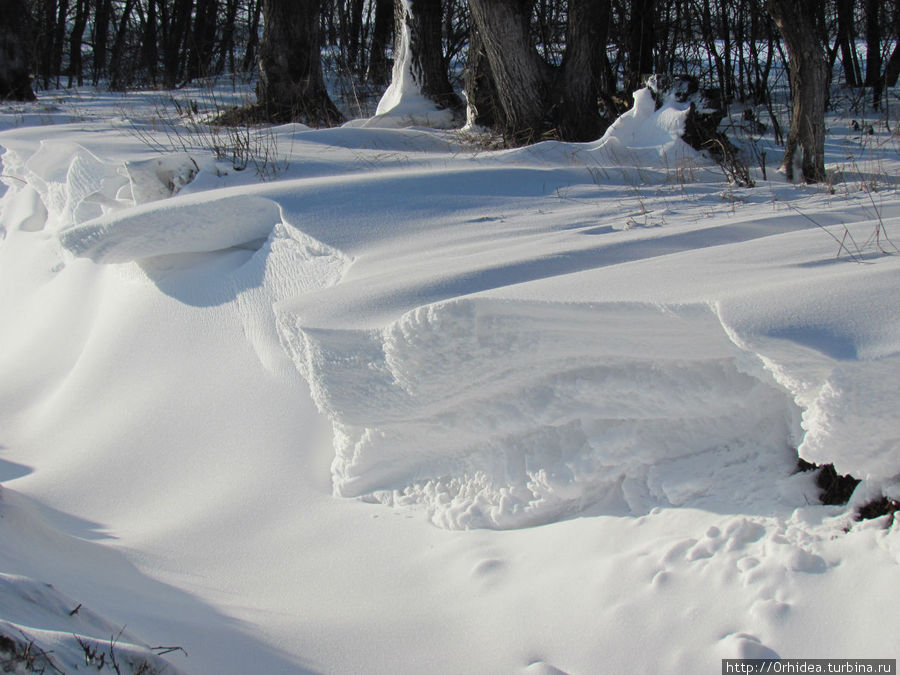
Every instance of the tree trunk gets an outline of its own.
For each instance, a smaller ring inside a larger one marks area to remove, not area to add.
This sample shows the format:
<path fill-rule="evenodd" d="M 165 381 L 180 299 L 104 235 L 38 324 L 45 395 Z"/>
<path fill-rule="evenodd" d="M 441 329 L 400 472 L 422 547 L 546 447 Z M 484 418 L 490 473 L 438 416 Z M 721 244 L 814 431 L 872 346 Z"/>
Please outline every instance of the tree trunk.
<path fill-rule="evenodd" d="M 557 117 L 560 137 L 572 141 L 589 141 L 597 139 L 608 125 L 599 113 L 598 102 L 602 94 L 601 82 L 603 67 L 603 57 L 607 40 L 610 8 L 609 0 L 569 0 L 567 42 L 562 65 L 563 77 L 557 80 L 564 83 Z"/>
<path fill-rule="evenodd" d="M 367 72 L 367 80 L 374 84 L 387 84 L 390 74 L 390 65 L 386 54 L 392 31 L 393 23 L 393 0 L 375 0 L 375 15 L 369 64 Z"/>
<path fill-rule="evenodd" d="M 122 59 L 130 16 L 136 0 L 126 0 L 121 19 L 114 40 L 110 56 L 110 88 L 114 90 L 125 90 L 127 83 L 124 76 Z M 127 81 L 133 79 L 128 76 Z"/>
<path fill-rule="evenodd" d="M 111 0 L 96 0 L 96 4 L 93 31 L 93 66 L 92 81 L 95 86 L 106 73 L 107 63 L 107 48 L 109 29 L 109 24 L 111 16 Z"/>
<path fill-rule="evenodd" d="M 450 83 L 443 57 L 442 46 L 441 0 L 395 0 L 395 59 L 401 52 L 402 31 L 401 22 L 403 22 L 408 32 L 411 61 L 410 66 L 412 76 L 421 93 L 442 109 L 462 110 L 463 105 Z"/>
<path fill-rule="evenodd" d="M 184 59 L 184 46 L 193 7 L 193 0 L 177 0 L 173 2 L 163 1 L 159 3 L 159 9 L 162 15 L 161 27 L 163 34 L 163 84 L 166 89 L 173 89 L 178 83 L 182 74 Z"/>
<path fill-rule="evenodd" d="M 572 141 L 589 141 L 599 137 L 608 124 L 599 111 L 598 99 L 609 98 L 603 87 L 606 66 L 605 51 L 611 6 L 609 0 L 569 0 L 568 5 L 568 22 L 566 46 L 560 66 L 554 67 L 540 56 L 532 41 L 529 26 L 528 3 L 521 0 L 470 0 L 474 31 L 478 34 L 472 42 L 467 77 L 467 95 L 474 108 L 476 123 L 483 124 L 491 123 L 512 144 L 527 143 L 550 137 Z"/>
<path fill-rule="evenodd" d="M 68 86 L 71 87 L 74 80 L 79 86 L 83 86 L 83 69 L 82 48 L 84 32 L 86 28 L 88 11 L 87 6 L 87 0 L 76 0 L 76 4 L 75 17 L 69 39 L 69 71 Z"/>
<path fill-rule="evenodd" d="M 879 11 L 881 3 L 879 0 L 866 0 L 865 6 L 866 12 L 866 31 L 867 57 L 865 87 L 875 87 L 881 76 L 881 28 L 879 18 Z"/>
<path fill-rule="evenodd" d="M 242 64 L 242 70 L 246 72 L 250 71 L 257 62 L 258 36 L 261 17 L 261 6 L 262 0 L 251 0 L 251 5 L 248 9 L 249 29 L 249 38 L 246 46 L 246 50 Z"/>
<path fill-rule="evenodd" d="M 11 100 L 30 101 L 36 98 L 32 89 L 30 77 L 31 61 L 31 17 L 25 0 L 0 0 L 0 14 L 5 18 L 0 24 L 0 100 Z"/>
<path fill-rule="evenodd" d="M 324 82 L 321 66 L 321 54 L 319 34 L 319 2 L 315 0 L 262 0 L 264 31 L 259 50 L 259 79 L 257 87 L 258 102 L 267 118 L 274 121 L 300 121 L 313 125 L 333 125 L 344 119 L 329 97 Z"/>
<path fill-rule="evenodd" d="M 193 21 L 190 31 L 186 78 L 190 81 L 209 75 L 211 70 L 212 53 L 215 38 L 218 4 L 216 0 L 197 0 Z"/>
<path fill-rule="evenodd" d="M 469 46 L 464 81 L 468 106 L 468 122 L 487 128 L 495 128 L 500 126 L 503 112 L 497 108 L 499 101 L 489 63 L 481 35 L 473 21 L 470 26 Z"/>
<path fill-rule="evenodd" d="M 64 49 L 66 24 L 68 13 L 68 0 L 60 0 L 53 42 L 52 70 L 56 80 L 57 89 L 60 85 L 60 77 L 62 73 L 62 64 Z"/>
<path fill-rule="evenodd" d="M 654 17 L 656 0 L 631 0 L 631 12 L 628 69 L 626 80 L 626 86 L 631 92 L 641 86 L 643 77 L 653 71 L 654 26 Z"/>
<path fill-rule="evenodd" d="M 551 88 L 552 70 L 540 57 L 532 44 L 527 16 L 523 3 L 517 0 L 470 0 L 470 11 L 482 39 L 498 101 L 497 109 L 501 116 L 496 124 L 508 139 L 515 143 L 528 143 L 538 139 L 552 128 L 547 114 Z"/>
<path fill-rule="evenodd" d="M 792 0 L 768 0 L 768 8 L 780 31 L 787 47 L 790 63 L 789 68 L 792 93 L 792 115 L 782 166 L 788 179 L 793 180 L 796 154 L 799 149 L 803 153 L 800 164 L 803 179 L 809 183 L 822 181 L 825 177 L 824 161 L 825 113 L 828 75 L 824 48 L 817 30 L 816 17 Z"/>
<path fill-rule="evenodd" d="M 157 36 L 157 0 L 148 0 L 147 11 L 142 33 L 141 57 L 143 66 L 148 76 L 151 83 L 155 85 L 157 80 L 158 57 Z"/>
<path fill-rule="evenodd" d="M 855 47 L 855 34 L 853 22 L 854 18 L 854 0 L 837 0 L 838 40 L 846 84 L 851 87 L 857 87 L 861 85 L 862 79 Z"/>

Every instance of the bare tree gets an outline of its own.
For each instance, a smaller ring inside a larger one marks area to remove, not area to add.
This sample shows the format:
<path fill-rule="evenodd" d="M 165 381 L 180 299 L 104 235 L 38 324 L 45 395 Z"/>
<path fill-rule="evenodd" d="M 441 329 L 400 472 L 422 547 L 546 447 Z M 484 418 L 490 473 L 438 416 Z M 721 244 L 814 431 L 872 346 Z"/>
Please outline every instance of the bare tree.
<path fill-rule="evenodd" d="M 548 137 L 582 141 L 596 139 L 607 125 L 598 108 L 603 63 L 601 45 L 605 44 L 605 29 L 610 7 L 606 0 L 569 0 L 567 38 L 561 64 L 556 67 L 543 58 L 532 43 L 527 3 L 516 0 L 469 0 L 472 17 L 481 40 L 477 47 L 482 49 L 487 68 L 482 68 L 481 77 L 490 77 L 495 102 L 481 104 L 493 108 L 494 124 L 511 143 L 526 143 Z M 477 91 L 467 91 L 470 100 L 484 100 Z"/>
<path fill-rule="evenodd" d="M 825 52 L 817 26 L 818 13 L 805 5 L 799 5 L 793 0 L 768 0 L 768 8 L 781 33 L 788 50 L 790 77 L 792 93 L 792 112 L 790 129 L 787 138 L 782 166 L 789 181 L 794 179 L 794 166 L 798 149 L 802 154 L 800 164 L 803 179 L 807 182 L 819 182 L 825 178 L 824 159 L 825 115 L 825 104 L 827 97 L 828 71 Z M 823 11 L 822 3 L 813 2 L 819 11 Z"/>

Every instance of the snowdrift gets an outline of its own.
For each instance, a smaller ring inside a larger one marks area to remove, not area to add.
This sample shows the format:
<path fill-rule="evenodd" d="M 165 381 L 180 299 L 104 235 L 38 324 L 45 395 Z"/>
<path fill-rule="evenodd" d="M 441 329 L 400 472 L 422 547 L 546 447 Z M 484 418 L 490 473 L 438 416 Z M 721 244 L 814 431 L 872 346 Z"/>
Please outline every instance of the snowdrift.
<path fill-rule="evenodd" d="M 636 94 L 636 105 L 593 144 L 546 143 L 502 152 L 479 152 L 453 132 L 352 126 L 317 131 L 291 124 L 270 131 L 288 161 L 273 181 L 221 165 L 204 148 L 158 156 L 106 118 L 2 131 L 4 193 L 0 202 L 0 568 L 0 632 L 32 641 L 67 665 L 108 650 L 117 630 L 123 656 L 186 672 L 707 672 L 726 657 L 885 655 L 892 627 L 864 619 L 897 604 L 898 526 L 888 518 L 856 524 L 855 507 L 882 494 L 900 498 L 900 424 L 895 417 L 900 372 L 900 258 L 871 239 L 875 224 L 892 234 L 900 223 L 900 199 L 888 188 L 874 196 L 837 182 L 838 194 L 762 180 L 756 190 L 736 188 L 678 137 L 685 110 L 672 102 L 656 110 L 648 91 Z M 821 506 L 813 475 L 795 472 L 798 455 L 863 479 L 849 506 Z M 831 132 L 830 162 L 842 161 L 861 141 Z M 874 167 L 898 167 L 887 143 L 867 146 Z M 150 645 L 184 646 L 162 661 Z"/>
<path fill-rule="evenodd" d="M 792 470 L 799 427 L 799 408 L 763 368 L 735 349 L 710 307 L 664 307 L 632 304 L 580 305 L 479 300 L 455 300 L 415 309 L 380 331 L 319 330 L 302 326 L 302 318 L 281 314 L 285 337 L 319 407 L 334 420 L 336 457 L 333 467 L 335 494 L 398 504 L 425 504 L 434 523 L 453 528 L 482 527 L 512 528 L 545 523 L 589 511 L 640 515 L 659 505 L 680 505 L 713 494 L 739 500 Z M 743 483 L 745 495 L 733 494 L 733 485 Z"/>

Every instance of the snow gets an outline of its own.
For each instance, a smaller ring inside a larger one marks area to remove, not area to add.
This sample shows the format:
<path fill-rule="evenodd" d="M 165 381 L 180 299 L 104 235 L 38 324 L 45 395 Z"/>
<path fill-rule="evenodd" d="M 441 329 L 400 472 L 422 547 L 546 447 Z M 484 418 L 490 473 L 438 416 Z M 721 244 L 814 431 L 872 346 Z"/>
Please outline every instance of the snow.
<path fill-rule="evenodd" d="M 874 143 L 832 119 L 828 147 L 832 187 L 795 186 L 755 173 L 756 189 L 730 186 L 715 165 L 679 140 L 685 109 L 673 101 L 658 109 L 643 90 L 632 108 L 594 144 L 554 143 L 489 153 L 469 146 L 466 132 L 390 126 L 379 116 L 325 131 L 287 124 L 259 136 L 280 159 L 260 175 L 214 155 L 202 142 L 160 153 L 166 133 L 153 131 L 154 94 L 129 93 L 127 119 L 120 98 L 92 93 L 0 109 L 3 193 L 0 210 L 0 634 L 43 649 L 65 671 L 84 666 L 85 647 L 184 673 L 309 672 L 708 672 L 726 657 L 895 657 L 892 626 L 880 618 L 898 602 L 899 526 L 885 518 L 856 524 L 853 509 L 883 494 L 900 498 L 900 423 L 896 418 L 900 364 L 900 260 L 889 240 L 900 222 L 895 141 L 881 125 Z M 863 480 L 848 506 L 820 506 L 813 474 L 794 472 L 798 455 Z M 776 177 L 777 149 L 768 148 L 768 176 Z M 162 656 L 156 646 L 184 647 Z"/>

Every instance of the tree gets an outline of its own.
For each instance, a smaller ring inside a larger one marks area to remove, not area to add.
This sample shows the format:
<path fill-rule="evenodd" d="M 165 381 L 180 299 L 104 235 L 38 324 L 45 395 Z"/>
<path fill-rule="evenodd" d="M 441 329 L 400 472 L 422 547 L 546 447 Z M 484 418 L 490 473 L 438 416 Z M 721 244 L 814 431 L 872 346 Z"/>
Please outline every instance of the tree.
<path fill-rule="evenodd" d="M 387 54 L 387 50 L 392 30 L 393 0 L 374 0 L 374 24 L 372 32 L 371 52 L 366 77 L 368 81 L 374 84 L 387 84 L 390 70 Z"/>
<path fill-rule="evenodd" d="M 395 58 L 403 52 L 404 46 L 403 41 L 408 40 L 410 73 L 420 92 L 442 109 L 462 110 L 463 104 L 450 83 L 443 57 L 442 45 L 441 0 L 394 0 L 395 20 L 395 43 L 394 50 Z"/>
<path fill-rule="evenodd" d="M 0 23 L 0 100 L 34 100 L 35 96 L 31 86 L 30 73 L 31 56 L 30 52 L 31 38 L 31 20 L 26 0 L 0 0 L 0 16 L 5 17 Z"/>
<path fill-rule="evenodd" d="M 264 25 L 263 36 L 259 48 L 259 79 L 257 87 L 258 105 L 267 119 L 280 122 L 299 121 L 316 126 L 337 124 L 343 119 L 327 93 L 322 72 L 319 30 L 320 22 L 320 3 L 316 0 L 261 0 Z"/>
<path fill-rule="evenodd" d="M 555 66 L 540 56 L 531 39 L 529 5 L 521 0 L 470 0 L 470 11 L 481 41 L 475 46 L 483 50 L 485 65 L 481 75 L 489 77 L 494 102 L 482 106 L 491 108 L 495 117 L 494 126 L 512 143 L 526 143 L 550 136 L 576 141 L 595 140 L 608 124 L 600 114 L 597 101 L 603 95 L 601 88 L 603 59 L 601 45 L 605 45 L 609 11 L 608 0 L 569 0 L 566 45 L 560 66 Z M 477 91 L 467 91 L 470 101 L 484 99 Z"/>
<path fill-rule="evenodd" d="M 631 91 L 637 89 L 641 84 L 643 75 L 653 72 L 654 22 L 656 0 L 631 0 L 630 36 L 628 54 L 629 54 L 628 63 L 629 71 L 626 80 L 626 88 Z"/>
<path fill-rule="evenodd" d="M 824 159 L 825 113 L 825 103 L 827 96 L 828 71 L 824 48 L 817 27 L 817 13 L 807 6 L 798 4 L 793 0 L 768 0 L 768 9 L 782 34 L 789 56 L 789 72 L 792 95 L 792 111 L 790 128 L 786 141 L 782 166 L 789 181 L 794 179 L 794 165 L 798 149 L 802 152 L 800 164 L 803 179 L 807 182 L 819 182 L 825 178 Z M 815 5 L 819 12 L 823 11 L 822 3 L 810 3 Z"/>

